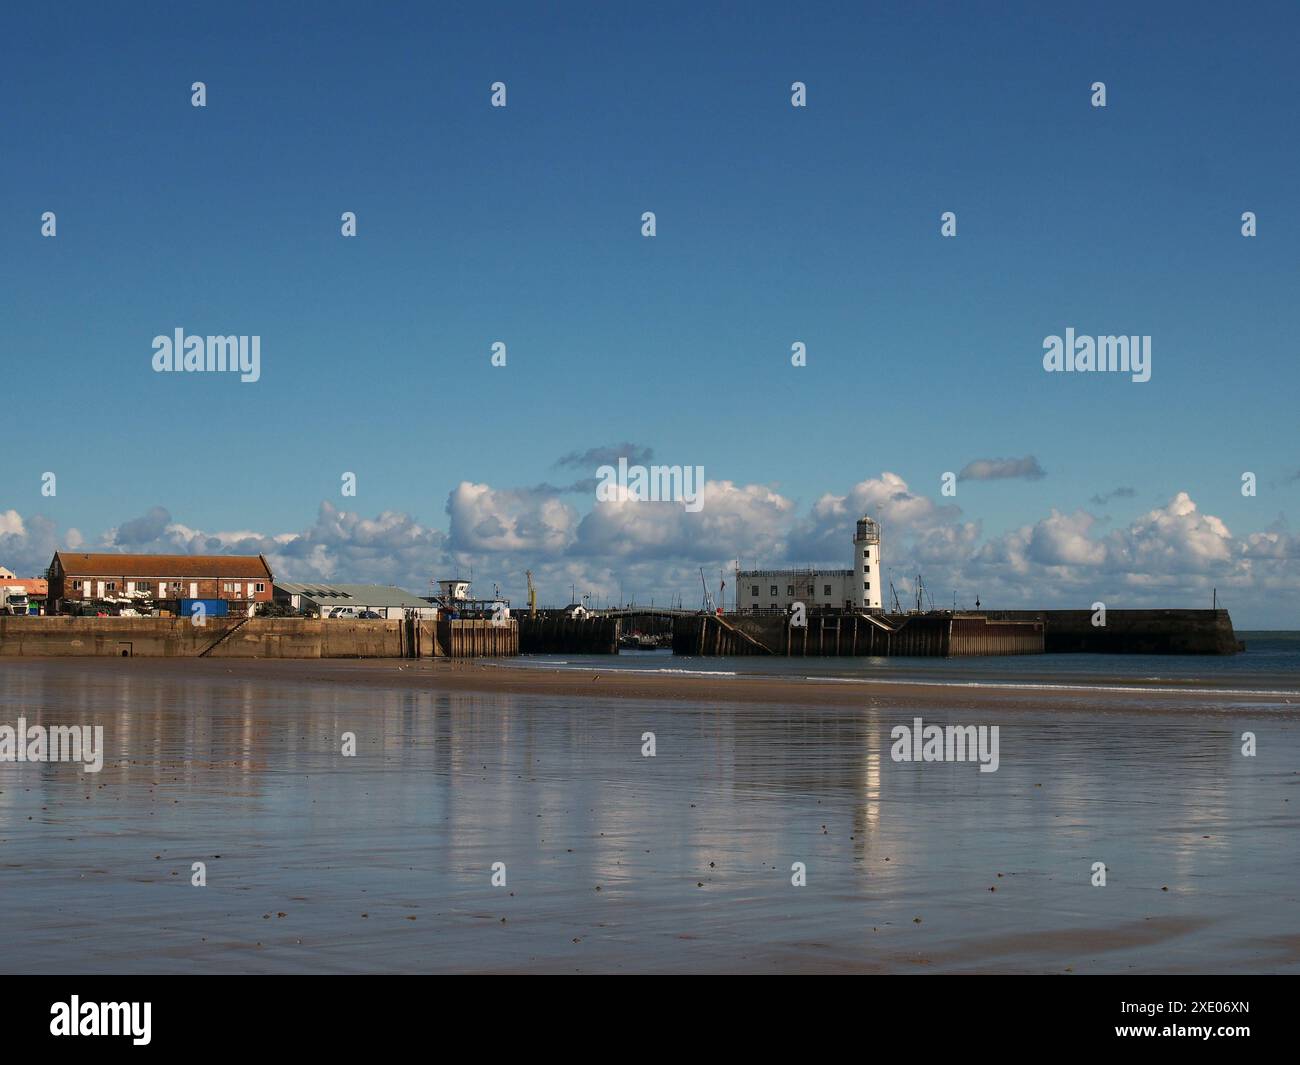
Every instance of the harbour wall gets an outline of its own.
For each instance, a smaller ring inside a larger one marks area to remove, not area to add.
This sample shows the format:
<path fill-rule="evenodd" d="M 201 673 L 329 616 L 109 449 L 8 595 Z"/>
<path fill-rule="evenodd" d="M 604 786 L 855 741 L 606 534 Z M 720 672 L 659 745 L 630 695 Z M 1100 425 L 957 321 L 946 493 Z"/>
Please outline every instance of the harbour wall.
<path fill-rule="evenodd" d="M 0 617 L 0 656 L 93 656 L 311 658 L 383 657 L 388 658 L 507 656 L 520 653 L 617 654 L 620 623 L 616 618 L 513 618 L 501 625 L 486 619 L 450 619 L 439 621 L 208 617 L 205 626 L 194 626 L 189 618 Z M 809 615 L 807 627 L 792 627 L 787 616 L 693 615 L 673 618 L 673 651 L 682 655 L 905 656 L 945 656 L 1059 653 L 1232 654 L 1241 650 L 1227 610 L 1107 610 L 1105 626 L 1092 625 L 1092 610 L 990 610 L 978 615 Z"/>
<path fill-rule="evenodd" d="M 793 626 L 785 615 L 699 615 L 675 618 L 673 648 L 676 655 L 735 655 L 766 654 L 801 657 L 848 656 L 905 656 L 948 657 L 982 655 L 1038 654 L 1044 650 L 1044 626 L 1039 620 L 994 620 L 981 616 L 924 615 L 892 616 L 851 614 L 809 615 L 805 626 Z"/>
<path fill-rule="evenodd" d="M 707 614 L 675 619 L 673 651 L 687 655 L 727 655 L 768 654 L 802 656 L 960 656 L 1038 653 L 1233 654 L 1241 649 L 1227 610 L 1110 610 L 1106 612 L 1104 625 L 1094 625 L 1092 610 L 1020 610 L 986 611 L 979 614 L 809 615 L 807 627 L 792 627 L 786 615 L 728 615 L 720 619 Z"/>
<path fill-rule="evenodd" d="M 517 616 L 519 653 L 617 654 L 620 631 L 620 619 L 607 617 L 577 618 L 539 615 L 535 617 Z"/>
<path fill-rule="evenodd" d="M 1110 609 L 1105 612 L 1105 626 L 1093 625 L 1094 612 L 1090 610 L 1024 610 L 984 611 L 987 617 L 1010 621 L 1040 620 L 1045 626 L 1045 650 L 1050 653 L 1185 654 L 1236 654 L 1241 648 L 1227 610 L 1195 609 Z"/>
<path fill-rule="evenodd" d="M 513 620 L 500 625 L 486 620 L 449 619 L 440 621 L 273 618 L 207 618 L 205 625 L 195 626 L 189 618 L 0 617 L 0 657 L 31 656 L 221 657 L 226 658 L 388 658 L 504 656 L 518 654 L 518 630 Z"/>

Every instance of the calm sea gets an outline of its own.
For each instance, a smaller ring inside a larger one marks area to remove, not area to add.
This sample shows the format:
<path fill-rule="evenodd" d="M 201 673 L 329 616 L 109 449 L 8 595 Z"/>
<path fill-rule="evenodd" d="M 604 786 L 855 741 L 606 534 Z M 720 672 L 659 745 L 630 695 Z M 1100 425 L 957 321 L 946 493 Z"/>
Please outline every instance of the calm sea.
<path fill-rule="evenodd" d="M 816 680 L 913 682 L 964 685 L 1076 686 L 1086 688 L 1122 687 L 1126 690 L 1152 689 L 1257 691 L 1300 697 L 1300 631 L 1247 631 L 1237 633 L 1247 650 L 1234 656 L 1204 656 L 1057 654 L 982 658 L 840 657 L 818 658 L 673 656 L 670 651 L 624 651 L 617 656 L 535 655 L 512 660 L 519 666 L 534 667 L 541 662 L 552 668 L 583 670 L 589 669 L 747 676 L 805 677 Z"/>
<path fill-rule="evenodd" d="M 1137 695 L 1052 692 L 966 706 L 959 690 L 921 693 L 919 710 L 865 686 L 858 704 L 808 706 L 677 699 L 587 696 L 440 691 L 447 663 L 78 658 L 2 660 L 0 722 L 102 726 L 105 759 L 97 774 L 70 763 L 0 762 L 0 896 L 5 906 L 4 971 L 25 973 L 544 972 L 872 972 L 1175 973 L 1299 971 L 1300 716 L 1278 699 L 1238 698 L 1226 687 L 1150 713 L 1141 683 L 1274 685 L 1295 673 L 1295 638 L 1264 638 L 1237 659 L 768 660 L 690 662 L 642 654 L 600 659 L 596 669 L 796 670 L 834 684 L 826 670 L 968 683 L 970 676 L 1125 677 Z M 920 714 L 931 723 L 998 727 L 999 765 L 990 773 L 969 762 L 894 760 L 893 729 Z"/>

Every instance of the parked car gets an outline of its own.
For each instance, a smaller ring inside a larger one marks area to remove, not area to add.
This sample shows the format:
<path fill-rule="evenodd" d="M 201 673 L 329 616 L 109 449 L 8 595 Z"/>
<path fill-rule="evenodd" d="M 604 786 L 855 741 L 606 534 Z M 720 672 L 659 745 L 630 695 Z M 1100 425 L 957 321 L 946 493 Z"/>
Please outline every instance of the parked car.
<path fill-rule="evenodd" d="M 377 612 L 368 610 L 365 610 L 360 612 L 357 616 L 363 619 L 383 619 L 383 615 Z"/>

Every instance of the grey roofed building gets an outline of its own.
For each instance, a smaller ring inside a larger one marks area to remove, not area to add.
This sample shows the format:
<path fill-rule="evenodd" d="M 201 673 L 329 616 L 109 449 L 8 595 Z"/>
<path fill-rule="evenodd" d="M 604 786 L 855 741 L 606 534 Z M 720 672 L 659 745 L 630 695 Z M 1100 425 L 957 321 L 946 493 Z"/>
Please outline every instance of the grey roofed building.
<path fill-rule="evenodd" d="M 401 619 L 411 612 L 418 617 L 430 619 L 437 617 L 437 609 L 424 599 L 397 587 L 369 584 L 337 584 L 321 582 L 275 582 L 273 588 L 275 601 L 288 602 L 294 609 L 318 613 L 325 618 L 336 606 L 358 612 L 371 611 L 390 619 Z"/>

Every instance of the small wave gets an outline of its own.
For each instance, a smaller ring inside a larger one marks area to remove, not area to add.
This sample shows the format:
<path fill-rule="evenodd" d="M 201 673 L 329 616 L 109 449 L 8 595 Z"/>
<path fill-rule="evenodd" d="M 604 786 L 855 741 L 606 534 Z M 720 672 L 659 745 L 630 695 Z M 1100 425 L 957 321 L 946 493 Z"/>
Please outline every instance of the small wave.
<path fill-rule="evenodd" d="M 603 666 L 597 663 L 557 660 L 544 662 L 546 668 L 557 668 L 569 671 L 734 678 L 738 677 L 777 681 L 804 681 L 812 683 L 862 685 L 932 686 L 967 689 L 1116 693 L 1147 694 L 1182 694 L 1261 697 L 1300 702 L 1300 689 L 1251 689 L 1231 687 L 1212 688 L 1154 684 L 1119 684 L 1059 683 L 1006 680 L 992 681 L 974 681 L 882 675 L 866 677 L 824 676 L 755 671 L 712 671 L 687 668 L 634 668 L 617 665 Z M 504 662 L 524 668 L 537 668 L 540 662 L 521 658 Z M 1141 677 L 1134 680 L 1157 680 L 1161 678 Z"/>
<path fill-rule="evenodd" d="M 742 675 L 734 671 L 708 671 L 676 668 L 641 669 L 618 666 L 603 667 L 599 665 L 587 663 L 572 664 L 567 662 L 547 662 L 546 667 L 563 666 L 573 671 L 590 672 L 600 672 L 609 675 L 636 674 L 668 674 L 709 677 L 734 677 Z M 520 663 L 526 668 L 531 664 Z M 536 668 L 536 663 L 531 663 L 532 668 Z M 744 674 L 749 677 L 755 674 Z"/>
<path fill-rule="evenodd" d="M 1191 694 L 1224 695 L 1243 695 L 1294 698 L 1300 699 L 1300 690 L 1270 690 L 1227 688 L 1150 687 L 1144 686 L 1008 682 L 988 682 L 933 680 L 910 680 L 887 678 L 861 678 L 805 676 L 800 679 L 818 683 L 879 684 L 987 689 L 1001 690 L 1008 689 L 1097 692 Z"/>
<path fill-rule="evenodd" d="M 719 676 L 734 677 L 742 675 L 735 671 L 711 671 L 663 668 L 657 669 L 631 669 L 621 668 L 616 671 L 622 673 L 657 674 L 671 674 L 697 676 Z"/>

